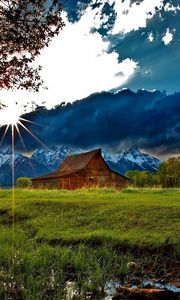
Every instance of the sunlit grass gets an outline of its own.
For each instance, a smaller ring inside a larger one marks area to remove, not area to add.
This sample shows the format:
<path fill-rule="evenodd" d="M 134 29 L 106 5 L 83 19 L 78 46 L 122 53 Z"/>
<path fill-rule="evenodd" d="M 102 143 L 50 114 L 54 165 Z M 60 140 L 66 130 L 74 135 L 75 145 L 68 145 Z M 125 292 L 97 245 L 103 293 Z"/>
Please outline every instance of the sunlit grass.
<path fill-rule="evenodd" d="M 165 267 L 178 259 L 180 240 L 179 232 L 180 228 L 180 195 L 179 190 L 171 189 L 128 189 L 121 191 L 106 189 L 96 189 L 86 190 L 69 191 L 47 190 L 15 190 L 15 203 L 14 216 L 15 222 L 14 245 L 14 279 L 16 283 L 16 290 L 6 289 L 1 285 L 0 291 L 0 298 L 7 299 L 11 293 L 18 293 L 26 299 L 46 299 L 48 292 L 56 299 L 63 299 L 65 282 L 70 279 L 75 280 L 78 290 L 84 293 L 88 291 L 99 292 L 104 286 L 107 280 L 120 276 L 126 276 L 129 271 L 127 267 L 128 262 L 134 261 L 140 266 L 142 275 L 147 266 L 158 268 L 158 264 L 163 267 L 163 272 L 168 272 Z M 11 190 L 0 190 L 0 283 L 4 281 L 12 286 L 11 278 L 12 256 L 12 194 Z"/>
<path fill-rule="evenodd" d="M 16 229 L 21 228 L 22 232 L 34 232 L 33 239 L 49 241 L 53 239 L 66 242 L 87 242 L 96 239 L 102 242 L 110 242 L 118 245 L 124 242 L 135 245 L 159 246 L 169 239 L 173 245 L 179 241 L 178 228 L 180 224 L 179 218 L 180 214 L 180 205 L 179 207 L 180 194 L 178 190 L 151 190 L 147 189 L 139 190 L 126 189 L 121 192 L 114 190 L 102 189 L 104 190 L 91 190 L 67 191 L 15 190 L 16 205 L 14 213 L 15 223 Z M 0 224 L 10 225 L 12 217 L 11 214 L 11 192 L 3 189 L 0 193 L 1 197 L 0 206 L 1 217 L 0 218 Z M 7 213 L 2 212 L 7 210 Z"/>

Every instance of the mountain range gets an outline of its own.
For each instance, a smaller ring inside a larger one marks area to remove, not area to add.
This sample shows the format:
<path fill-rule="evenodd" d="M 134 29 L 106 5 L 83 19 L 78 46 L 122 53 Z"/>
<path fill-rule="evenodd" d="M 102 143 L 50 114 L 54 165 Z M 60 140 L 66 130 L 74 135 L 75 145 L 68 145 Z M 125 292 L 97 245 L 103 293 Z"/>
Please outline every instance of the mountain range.
<path fill-rule="evenodd" d="M 123 89 L 115 93 L 107 92 L 95 93 L 82 100 L 78 100 L 72 103 L 63 103 L 51 109 L 40 107 L 33 111 L 20 117 L 27 120 L 21 122 L 38 138 L 34 138 L 24 128 L 20 127 L 20 131 L 25 145 L 29 152 L 33 152 L 40 147 L 40 141 L 45 145 L 51 147 L 59 145 L 68 145 L 73 148 L 78 149 L 93 149 L 97 147 L 104 147 L 108 146 L 115 151 L 124 150 L 126 145 L 130 146 L 135 145 L 141 149 L 145 149 L 145 153 L 151 153 L 158 157 L 169 157 L 173 155 L 179 154 L 180 145 L 179 130 L 179 123 L 180 107 L 179 102 L 180 96 L 180 92 L 169 95 L 156 90 L 153 91 L 139 90 L 135 92 L 128 89 Z M 15 131 L 15 147 L 20 152 L 24 152 L 24 146 L 19 135 Z M 9 129 L 3 142 L 3 148 L 11 148 L 11 133 Z M 0 127 L 0 140 L 3 138 L 5 127 Z"/>
<path fill-rule="evenodd" d="M 82 152 L 73 149 L 67 146 L 63 145 L 64 146 L 56 146 L 49 149 L 43 148 L 36 150 L 30 158 L 20 153 L 16 152 L 14 156 L 14 162 L 15 180 L 20 177 L 24 176 L 32 178 L 45 174 L 54 170 L 58 167 L 67 156 Z M 156 172 L 161 162 L 160 160 L 148 154 L 141 152 L 136 146 L 132 146 L 129 150 L 122 153 L 110 153 L 106 151 L 102 150 L 102 154 L 107 163 L 111 169 L 120 173 L 123 174 L 130 170 L 135 170 Z M 0 152 L 0 186 L 11 186 L 12 182 L 12 151 L 8 149 Z"/>

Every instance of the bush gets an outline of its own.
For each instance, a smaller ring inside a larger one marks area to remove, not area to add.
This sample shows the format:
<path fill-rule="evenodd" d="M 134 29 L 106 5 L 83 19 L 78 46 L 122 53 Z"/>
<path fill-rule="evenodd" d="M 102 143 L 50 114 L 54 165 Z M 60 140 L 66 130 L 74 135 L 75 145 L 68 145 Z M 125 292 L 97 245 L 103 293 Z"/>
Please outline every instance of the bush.
<path fill-rule="evenodd" d="M 30 178 L 25 177 L 21 177 L 17 179 L 16 182 L 16 186 L 19 188 L 29 188 L 31 186 L 31 182 L 32 183 Z"/>

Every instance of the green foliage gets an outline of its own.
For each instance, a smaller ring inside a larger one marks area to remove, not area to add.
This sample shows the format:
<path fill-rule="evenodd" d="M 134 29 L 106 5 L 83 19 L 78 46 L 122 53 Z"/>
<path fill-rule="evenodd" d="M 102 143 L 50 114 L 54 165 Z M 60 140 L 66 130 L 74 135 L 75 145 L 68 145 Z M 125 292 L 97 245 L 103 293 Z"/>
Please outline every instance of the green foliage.
<path fill-rule="evenodd" d="M 21 177 L 17 179 L 16 182 L 16 186 L 19 188 L 29 188 L 30 187 L 32 183 L 30 178 L 25 177 Z"/>
<path fill-rule="evenodd" d="M 158 186 L 160 183 L 159 175 L 151 173 L 152 172 L 144 171 L 140 171 L 134 170 L 136 171 L 129 171 L 125 174 L 130 180 L 130 184 L 134 186 L 135 187 L 149 187 Z"/>
<path fill-rule="evenodd" d="M 135 187 L 156 187 L 160 185 L 164 188 L 174 187 L 176 188 L 180 187 L 180 157 L 174 158 L 176 157 L 174 157 L 170 158 L 161 164 L 156 174 L 146 171 L 139 171 L 137 170 L 129 171 L 125 174 L 130 180 L 130 184 Z"/>
<path fill-rule="evenodd" d="M 82 243 L 90 244 L 95 246 L 108 243 L 118 245 L 126 241 L 130 246 L 146 244 L 147 245 L 160 245 L 168 238 L 173 239 L 175 243 L 179 240 L 177 226 L 180 226 L 180 221 L 178 221 L 180 204 L 180 194 L 178 190 L 169 189 L 128 189 L 111 193 L 107 193 L 107 189 L 93 189 L 91 190 L 63 191 L 55 190 L 51 191 L 37 190 L 15 190 L 15 215 L 16 225 L 23 232 L 28 232 L 28 236 L 32 236 L 36 241 L 47 242 L 51 244 L 64 244 L 68 245 Z M 0 214 L 2 212 L 0 219 L 0 224 L 10 225 L 12 218 L 11 205 L 12 207 L 11 191 L 0 190 Z M 132 191 L 128 194 L 126 191 Z"/>
<path fill-rule="evenodd" d="M 161 183 L 163 187 L 180 187 L 180 157 L 174 158 L 176 157 L 171 157 L 173 158 L 170 158 L 165 162 L 162 163 L 159 168 L 158 173 L 160 180 Z"/>
<path fill-rule="evenodd" d="M 177 261 L 177 256 L 179 252 L 180 239 L 179 235 L 180 221 L 180 194 L 178 190 L 174 189 L 126 189 L 122 191 L 103 189 L 69 191 L 49 190 L 15 190 L 15 207 L 12 211 L 12 190 L 0 190 L 0 299 L 66 299 L 68 279 L 83 298 L 90 292 L 96 294 L 103 290 L 106 283 L 113 279 L 125 277 L 136 270 L 130 268 L 133 262 L 138 268 L 137 272 L 143 275 L 147 267 L 153 268 L 153 277 L 155 271 L 160 269 L 167 273 L 168 266 L 172 266 L 173 260 Z M 15 226 L 11 225 L 14 218 Z"/>

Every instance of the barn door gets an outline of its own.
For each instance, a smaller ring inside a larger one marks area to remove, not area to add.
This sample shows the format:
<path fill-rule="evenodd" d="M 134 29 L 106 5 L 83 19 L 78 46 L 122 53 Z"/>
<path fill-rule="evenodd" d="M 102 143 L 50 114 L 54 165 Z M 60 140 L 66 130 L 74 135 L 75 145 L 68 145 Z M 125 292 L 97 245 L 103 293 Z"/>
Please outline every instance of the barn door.
<path fill-rule="evenodd" d="M 60 188 L 63 189 L 70 189 L 69 182 L 69 178 L 63 178 L 61 179 L 60 180 Z"/>

